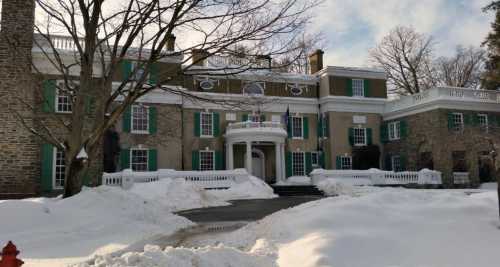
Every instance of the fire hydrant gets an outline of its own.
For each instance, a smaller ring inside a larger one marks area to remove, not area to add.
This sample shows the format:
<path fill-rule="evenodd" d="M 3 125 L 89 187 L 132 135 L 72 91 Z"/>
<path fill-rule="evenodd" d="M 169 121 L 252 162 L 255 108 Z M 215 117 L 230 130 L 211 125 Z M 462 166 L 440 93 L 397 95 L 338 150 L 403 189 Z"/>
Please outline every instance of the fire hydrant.
<path fill-rule="evenodd" d="M 10 241 L 9 241 L 7 245 L 3 248 L 1 255 L 0 263 L 0 267 L 19 267 L 23 265 L 25 263 L 21 260 L 17 258 L 17 254 L 18 256 L 19 252 L 14 244 Z"/>

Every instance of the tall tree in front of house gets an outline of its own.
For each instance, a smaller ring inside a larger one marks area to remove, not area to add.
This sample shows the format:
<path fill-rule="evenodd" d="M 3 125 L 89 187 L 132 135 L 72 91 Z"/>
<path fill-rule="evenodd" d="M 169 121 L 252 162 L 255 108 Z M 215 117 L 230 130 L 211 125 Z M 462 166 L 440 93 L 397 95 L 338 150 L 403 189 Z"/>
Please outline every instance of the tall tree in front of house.
<path fill-rule="evenodd" d="M 484 88 L 492 90 L 496 90 L 500 88 L 500 1 L 494 1 L 483 9 L 484 12 L 495 12 L 495 20 L 491 25 L 492 29 L 486 38 L 483 44 L 487 49 L 487 54 L 486 71 L 483 79 L 482 84 Z"/>
<path fill-rule="evenodd" d="M 205 74 L 192 66 L 211 56 L 236 53 L 230 48 L 244 44 L 251 56 L 264 53 L 268 56 L 279 55 L 299 49 L 297 41 L 304 31 L 310 17 L 309 11 L 322 0 L 250 0 L 228 1 L 178 0 L 121 0 L 117 1 L 97 0 L 90 1 L 56 0 L 31 0 L 36 2 L 41 18 L 35 28 L 37 35 L 35 39 L 36 47 L 50 64 L 42 69 L 34 63 L 33 68 L 40 76 L 38 91 L 41 109 L 31 106 L 40 115 L 37 119 L 38 127 L 26 127 L 47 143 L 42 148 L 42 155 L 50 156 L 50 147 L 56 147 L 64 156 L 65 174 L 64 197 L 69 197 L 79 192 L 93 165 L 101 163 L 102 141 L 107 129 L 114 125 L 136 100 L 153 90 L 162 90 L 198 100 L 204 100 L 177 86 L 161 86 L 167 83 L 180 85 L 174 78 L 186 74 Z M 238 67 L 215 67 L 223 73 L 229 75 L 251 69 L 264 68 L 254 56 L 247 63 Z M 172 58 L 180 60 L 181 64 L 169 69 L 158 70 L 158 64 Z M 190 39 L 185 45 L 174 48 L 172 42 L 174 33 Z M 56 107 L 54 98 L 64 96 L 63 114 L 53 114 Z M 15 114 L 23 124 L 30 119 L 19 113 Z M 277 38 L 281 41 L 274 45 L 272 40 Z M 16 40 L 9 40 L 14 47 Z M 92 173 L 96 178 L 100 173 Z M 199 54 L 191 51 L 204 51 Z M 48 69 L 51 76 L 46 75 Z"/>

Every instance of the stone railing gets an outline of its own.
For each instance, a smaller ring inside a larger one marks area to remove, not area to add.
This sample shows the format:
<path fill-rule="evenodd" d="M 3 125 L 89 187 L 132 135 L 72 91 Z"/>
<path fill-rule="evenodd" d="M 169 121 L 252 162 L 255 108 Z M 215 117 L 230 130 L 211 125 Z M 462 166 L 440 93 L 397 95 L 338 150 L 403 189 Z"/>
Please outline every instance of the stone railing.
<path fill-rule="evenodd" d="M 386 105 L 386 112 L 391 112 L 416 105 L 438 100 L 468 101 L 487 103 L 500 103 L 500 92 L 488 90 L 478 90 L 465 88 L 449 87 L 436 87 L 414 95 L 408 96 L 401 96 L 399 100 L 389 101 Z"/>
<path fill-rule="evenodd" d="M 469 184 L 470 182 L 469 177 L 469 173 L 467 172 L 453 172 L 453 183 L 456 184 L 462 184 L 460 185 Z"/>
<path fill-rule="evenodd" d="M 408 184 L 431 185 L 438 185 L 442 184 L 441 172 L 426 169 L 416 172 L 408 172 L 410 171 L 400 172 L 384 171 L 376 169 L 364 170 L 333 170 L 315 169 L 310 175 L 313 184 L 317 184 L 325 179 L 337 179 L 340 181 L 344 181 L 352 185 L 404 185 Z"/>
<path fill-rule="evenodd" d="M 149 172 L 134 172 L 129 169 L 127 169 L 121 172 L 111 173 L 103 173 L 102 185 L 115 186 L 120 186 L 126 189 L 130 188 L 135 183 L 144 183 L 156 181 L 163 179 L 185 179 L 186 181 L 194 183 L 205 189 L 227 189 L 235 184 L 244 182 L 249 176 L 245 169 L 240 169 L 224 171 L 179 171 L 168 169 L 161 169 L 157 171 Z"/>
<path fill-rule="evenodd" d="M 239 129 L 251 129 L 260 128 L 281 129 L 285 130 L 283 123 L 276 121 L 252 122 L 254 121 L 246 121 L 244 122 L 231 123 L 226 127 L 227 131 Z"/>

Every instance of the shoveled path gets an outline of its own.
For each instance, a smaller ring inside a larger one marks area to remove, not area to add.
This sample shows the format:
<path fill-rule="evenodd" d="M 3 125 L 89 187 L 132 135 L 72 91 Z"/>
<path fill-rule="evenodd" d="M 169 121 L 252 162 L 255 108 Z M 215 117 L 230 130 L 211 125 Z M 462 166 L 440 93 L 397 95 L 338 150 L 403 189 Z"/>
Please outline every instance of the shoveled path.
<path fill-rule="evenodd" d="M 316 196 L 290 196 L 288 197 L 282 197 L 271 199 L 241 200 L 229 201 L 233 205 L 227 206 L 215 207 L 195 209 L 178 212 L 175 214 L 185 217 L 194 222 L 199 223 L 219 222 L 238 221 L 253 221 L 261 219 L 266 216 L 277 211 L 299 205 L 303 203 L 320 199 L 322 197 Z"/>

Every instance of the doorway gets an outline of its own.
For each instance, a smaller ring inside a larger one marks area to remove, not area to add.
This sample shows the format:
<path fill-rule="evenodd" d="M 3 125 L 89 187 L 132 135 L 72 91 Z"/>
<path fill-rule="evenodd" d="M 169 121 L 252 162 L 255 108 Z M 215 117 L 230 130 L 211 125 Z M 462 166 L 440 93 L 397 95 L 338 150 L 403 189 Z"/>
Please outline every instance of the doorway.
<path fill-rule="evenodd" d="M 262 150 L 254 148 L 252 150 L 252 175 L 257 177 L 265 181 L 265 155 Z M 246 154 L 245 152 L 245 156 L 246 158 Z"/>

